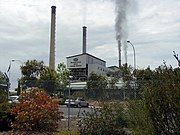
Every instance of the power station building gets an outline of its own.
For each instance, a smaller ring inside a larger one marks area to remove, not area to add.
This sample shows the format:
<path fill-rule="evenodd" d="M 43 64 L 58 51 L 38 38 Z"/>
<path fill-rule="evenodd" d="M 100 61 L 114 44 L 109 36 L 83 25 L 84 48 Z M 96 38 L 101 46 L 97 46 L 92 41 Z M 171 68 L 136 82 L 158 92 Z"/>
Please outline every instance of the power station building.
<path fill-rule="evenodd" d="M 67 57 L 67 67 L 70 71 L 70 73 L 73 77 L 73 80 L 79 80 L 83 81 L 87 80 L 87 77 L 93 72 L 97 74 L 104 75 L 106 75 L 110 70 L 110 69 L 106 67 L 106 61 L 105 61 L 90 54 L 86 53 L 86 40 L 87 36 L 86 31 L 87 33 L 87 27 L 85 26 L 83 26 L 83 30 L 82 41 L 83 42 L 82 49 L 82 54 L 80 54 L 72 56 Z"/>
<path fill-rule="evenodd" d="M 94 73 L 102 75 L 106 75 L 110 70 L 110 69 L 106 67 L 106 61 L 105 61 L 94 56 L 87 53 L 84 53 L 80 54 L 72 56 L 67 57 L 67 67 L 70 71 L 70 73 L 74 78 L 75 80 L 79 80 L 83 81 L 87 79 L 87 78 L 90 74 L 90 73 L 94 72 Z"/>

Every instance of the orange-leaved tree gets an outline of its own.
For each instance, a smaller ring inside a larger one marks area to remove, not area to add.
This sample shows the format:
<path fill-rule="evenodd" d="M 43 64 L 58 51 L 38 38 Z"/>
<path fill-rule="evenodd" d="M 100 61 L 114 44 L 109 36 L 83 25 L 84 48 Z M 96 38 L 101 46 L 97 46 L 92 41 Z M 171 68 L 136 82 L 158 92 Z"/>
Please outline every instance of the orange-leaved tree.
<path fill-rule="evenodd" d="M 51 97 L 47 95 L 45 91 L 37 88 L 32 88 L 27 92 L 23 92 L 20 96 L 20 103 L 15 106 L 12 110 L 12 114 L 16 115 L 15 116 L 15 120 L 12 124 L 12 126 L 14 129 L 21 130 L 28 130 L 41 131 L 39 130 L 48 131 L 46 130 L 51 131 L 56 130 L 58 126 L 58 122 L 62 117 L 62 112 L 60 112 L 59 105 L 57 101 L 52 99 Z"/>

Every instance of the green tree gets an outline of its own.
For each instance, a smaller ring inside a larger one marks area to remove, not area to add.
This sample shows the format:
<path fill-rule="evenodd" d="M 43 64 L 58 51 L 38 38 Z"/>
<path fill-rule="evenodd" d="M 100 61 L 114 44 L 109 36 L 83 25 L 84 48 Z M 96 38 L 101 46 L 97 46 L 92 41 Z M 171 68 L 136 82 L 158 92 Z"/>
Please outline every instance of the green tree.
<path fill-rule="evenodd" d="M 8 90 L 10 85 L 8 76 L 4 73 L 3 74 L 0 70 L 0 91 L 6 92 L 7 95 Z"/>
<path fill-rule="evenodd" d="M 56 71 L 52 70 L 45 66 L 43 61 L 32 60 L 28 60 L 25 64 L 25 65 L 21 67 L 21 71 L 23 75 L 23 77 L 21 79 L 22 85 L 25 86 L 27 87 L 25 88 L 31 87 L 35 87 L 42 88 L 50 95 L 56 93 L 58 88 L 58 75 Z"/>
<path fill-rule="evenodd" d="M 112 89 L 116 89 L 117 88 L 115 84 L 118 82 L 118 79 L 114 77 L 110 77 L 108 80 L 109 88 Z"/>
<path fill-rule="evenodd" d="M 65 90 L 67 86 L 69 83 L 69 77 L 70 73 L 68 69 L 67 69 L 65 64 L 63 63 L 59 63 L 61 64 L 58 64 L 57 72 L 59 85 L 60 89 Z"/>
<path fill-rule="evenodd" d="M 38 87 L 42 87 L 48 94 L 52 94 L 57 92 L 58 86 L 58 75 L 56 71 L 52 70 L 47 67 L 43 69 L 40 73 L 39 85 L 41 85 Z"/>
<path fill-rule="evenodd" d="M 103 97 L 104 96 L 104 92 L 107 87 L 108 82 L 105 76 L 98 75 L 92 72 L 89 77 L 87 81 L 87 92 L 86 92 L 89 98 L 90 97 L 95 98 L 99 97 Z"/>
<path fill-rule="evenodd" d="M 44 62 L 42 61 L 38 62 L 37 60 L 29 60 L 24 64 L 26 65 L 21 66 L 21 70 L 23 77 L 22 76 L 21 81 L 22 85 L 25 85 L 27 87 L 38 87 L 38 82 L 40 75 L 41 72 L 45 69 Z"/>
<path fill-rule="evenodd" d="M 153 71 L 148 71 L 150 70 L 143 71 L 145 78 L 141 77 L 142 82 L 141 89 L 142 93 L 141 96 L 141 100 L 137 103 L 134 106 L 138 107 L 134 109 L 132 107 L 131 109 L 136 112 L 134 113 L 134 117 L 142 116 L 137 119 L 132 119 L 132 123 L 136 123 L 134 126 L 133 131 L 134 135 L 138 130 L 140 131 L 144 130 L 145 131 L 151 131 L 151 134 L 160 135 L 158 134 L 167 135 L 175 135 L 180 133 L 179 129 L 180 125 L 179 118 L 180 120 L 180 114 L 179 110 L 180 104 L 179 100 L 180 94 L 179 92 L 180 88 L 180 68 L 173 69 L 172 67 L 168 67 L 166 65 L 160 66 Z M 148 126 L 144 126 L 142 127 L 146 127 L 146 130 L 141 127 L 147 122 L 142 119 L 145 119 L 152 125 Z M 139 106 L 138 103 L 142 103 Z M 147 130 L 150 129 L 150 126 L 152 130 Z"/>
<path fill-rule="evenodd" d="M 6 80 L 4 75 L 0 70 L 0 84 L 2 84 L 6 83 Z"/>

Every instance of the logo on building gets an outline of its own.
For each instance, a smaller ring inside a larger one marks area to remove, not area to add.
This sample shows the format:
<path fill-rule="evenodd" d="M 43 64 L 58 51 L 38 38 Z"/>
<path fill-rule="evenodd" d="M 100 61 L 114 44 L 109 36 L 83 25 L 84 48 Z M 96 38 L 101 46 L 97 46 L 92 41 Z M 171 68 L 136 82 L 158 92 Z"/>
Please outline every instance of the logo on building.
<path fill-rule="evenodd" d="M 78 58 L 74 58 L 73 61 L 78 61 Z"/>

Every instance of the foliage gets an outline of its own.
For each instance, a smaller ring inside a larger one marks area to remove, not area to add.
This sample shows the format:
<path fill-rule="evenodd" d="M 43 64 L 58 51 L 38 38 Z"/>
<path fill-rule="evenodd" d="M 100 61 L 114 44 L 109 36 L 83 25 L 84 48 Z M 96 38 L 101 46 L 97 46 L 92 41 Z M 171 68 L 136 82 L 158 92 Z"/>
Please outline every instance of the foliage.
<path fill-rule="evenodd" d="M 57 133 L 54 134 L 56 135 L 81 135 L 77 132 L 70 131 L 66 130 L 68 131 L 64 130 L 66 131 L 61 131 Z"/>
<path fill-rule="evenodd" d="M 144 88 L 144 99 L 150 114 L 150 118 L 152 119 L 155 134 L 178 134 L 180 125 L 179 120 L 180 117 L 178 109 L 180 106 L 179 102 L 180 92 L 179 94 L 180 86 L 180 68 L 173 70 L 172 67 L 168 68 L 165 64 L 164 68 L 160 67 L 155 70 L 153 74 L 153 82 L 151 82 L 147 85 Z"/>
<path fill-rule="evenodd" d="M 32 89 L 28 92 L 23 92 L 20 96 L 20 103 L 15 106 L 12 110 L 12 114 L 16 115 L 15 120 L 12 125 L 12 126 L 14 129 L 25 130 L 38 130 L 36 131 L 44 130 L 49 131 L 56 130 L 58 126 L 58 120 L 60 120 L 61 116 L 62 113 L 59 110 L 59 106 L 58 102 L 54 100 L 50 97 L 42 90 L 35 88 L 30 88 Z"/>
<path fill-rule="evenodd" d="M 8 102 L 7 101 L 7 96 L 5 92 L 1 90 L 0 91 L 0 103 Z"/>
<path fill-rule="evenodd" d="M 13 117 L 10 112 L 11 112 L 11 109 L 12 105 L 7 102 L 7 98 L 6 94 L 2 91 L 0 91 L 0 130 L 9 130 L 10 128 L 10 124 L 13 119 Z"/>
<path fill-rule="evenodd" d="M 114 77 L 110 77 L 110 79 L 108 79 L 108 82 L 109 86 L 107 86 L 111 89 L 116 89 L 117 88 L 115 84 L 118 82 L 118 79 Z"/>
<path fill-rule="evenodd" d="M 96 109 L 92 112 L 90 113 L 86 113 L 84 118 L 80 123 L 80 134 L 85 135 L 125 135 L 127 134 L 123 128 L 127 126 L 125 121 L 124 121 L 122 108 L 113 103 L 114 104 L 104 104 L 102 108 L 98 109 Z"/>
<path fill-rule="evenodd" d="M 9 80 L 9 79 L 6 73 L 2 73 L 0 70 L 0 92 L 1 90 L 6 92 L 7 93 L 10 85 Z"/>
<path fill-rule="evenodd" d="M 0 71 L 0 84 L 5 84 L 6 83 L 6 79 L 3 73 Z"/>
<path fill-rule="evenodd" d="M 132 72 L 132 68 L 129 64 L 129 67 L 127 64 L 123 64 L 119 69 L 119 70 L 116 71 L 111 75 L 117 79 L 123 78 L 123 81 L 126 82 L 130 80 L 132 80 L 132 75 L 134 75 L 130 72 Z"/>
<path fill-rule="evenodd" d="M 138 81 L 148 81 L 153 79 L 152 76 L 153 78 L 152 74 L 153 76 L 153 72 L 149 67 L 145 69 L 140 69 L 136 70 L 136 77 Z"/>
<path fill-rule="evenodd" d="M 21 66 L 21 70 L 23 77 L 21 78 L 21 82 L 24 86 L 29 87 L 37 87 L 38 85 L 38 81 L 41 71 L 43 71 L 45 66 L 44 65 L 43 61 L 38 62 L 37 60 L 28 60 L 25 64 L 24 66 Z"/>
<path fill-rule="evenodd" d="M 128 110 L 126 115 L 126 119 L 128 122 L 128 128 L 133 131 L 132 134 L 135 135 L 152 135 L 153 131 L 152 119 L 151 121 L 148 110 L 146 107 L 145 102 L 142 100 L 138 100 L 136 101 L 130 101 L 129 109 Z"/>
<path fill-rule="evenodd" d="M 45 68 L 41 71 L 40 76 L 39 83 L 41 88 L 42 88 L 49 94 L 56 93 L 58 86 L 58 82 L 57 78 L 58 78 L 57 72 L 46 67 L 47 68 Z"/>
<path fill-rule="evenodd" d="M 85 93 L 89 96 L 88 97 L 96 98 L 94 97 L 101 97 L 99 96 L 103 97 L 103 93 L 102 95 L 104 89 L 106 89 L 108 82 L 107 84 L 107 80 L 104 76 L 98 75 L 92 72 L 89 77 L 87 81 L 87 93 Z"/>
<path fill-rule="evenodd" d="M 180 87 L 180 68 L 173 69 L 172 67 L 168 67 L 165 65 L 159 67 L 153 71 L 150 71 L 150 69 L 146 69 L 146 70 L 141 72 L 141 74 L 142 72 L 144 77 L 140 77 L 143 83 L 141 86 L 142 93 L 141 100 L 133 105 L 132 104 L 131 108 L 134 112 L 134 118 L 140 118 L 138 119 L 133 119 L 131 120 L 135 123 L 133 129 L 134 134 L 138 132 L 135 131 L 143 131 L 151 132 L 151 134 L 158 134 L 156 135 L 163 134 L 179 134 L 179 129 L 180 125 L 179 118 L 180 120 L 179 110 L 180 104 L 179 99 L 180 95 L 179 91 Z M 145 124 L 146 122 L 147 126 L 140 126 Z M 142 117 L 138 117 L 142 114 L 143 114 Z M 136 105 L 136 108 L 132 107 Z M 143 120 L 146 119 L 147 121 Z"/>
<path fill-rule="evenodd" d="M 25 64 L 25 65 L 21 67 L 21 71 L 23 75 L 23 77 L 21 79 L 22 85 L 26 87 L 23 88 L 36 87 L 44 89 L 49 95 L 51 95 L 57 93 L 57 92 L 60 88 L 59 73 L 55 72 L 57 71 L 52 70 L 45 66 L 43 61 L 39 61 L 41 62 L 34 60 L 28 60 Z"/>
<path fill-rule="evenodd" d="M 60 88 L 60 89 L 64 89 L 62 90 L 66 89 L 67 84 L 68 86 L 69 81 L 69 77 L 70 73 L 68 69 L 66 67 L 64 63 L 59 63 L 61 64 L 58 64 L 57 72 L 58 76 L 58 80 Z"/>

